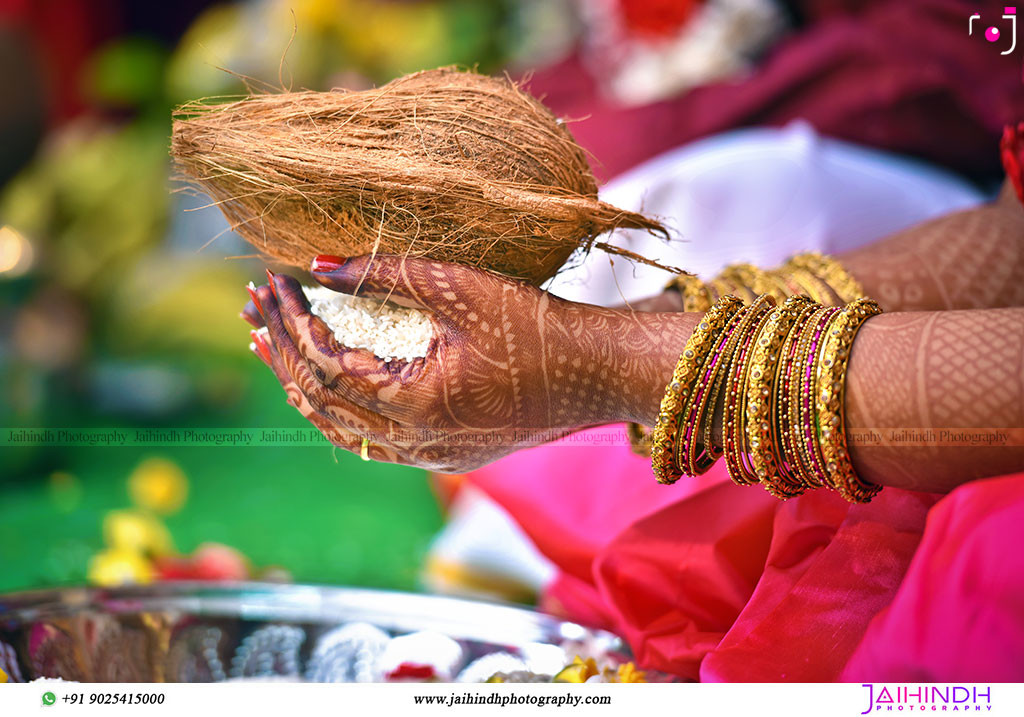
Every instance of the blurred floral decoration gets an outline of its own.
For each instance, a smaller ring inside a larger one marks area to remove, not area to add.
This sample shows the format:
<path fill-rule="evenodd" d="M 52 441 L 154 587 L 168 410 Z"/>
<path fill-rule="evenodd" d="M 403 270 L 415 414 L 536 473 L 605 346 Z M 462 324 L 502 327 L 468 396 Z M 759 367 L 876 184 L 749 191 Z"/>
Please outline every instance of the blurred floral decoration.
<path fill-rule="evenodd" d="M 406 73 L 452 63 L 478 67 L 483 73 L 525 65 L 540 67 L 567 52 L 577 32 L 570 0 L 401 0 L 260 0 L 212 7 L 199 17 L 182 41 L 170 64 L 168 79 L 171 95 L 183 99 L 237 92 L 239 77 L 254 79 L 254 89 L 280 87 L 322 89 L 338 86 L 357 90 Z M 230 69 L 234 76 L 218 68 Z"/>
<path fill-rule="evenodd" d="M 776 0 L 577 0 L 577 6 L 586 26 L 583 55 L 593 75 L 609 98 L 627 105 L 645 104 L 668 98 L 698 85 L 734 76 L 748 70 L 759 56 L 774 44 L 786 28 L 786 17 Z"/>
<path fill-rule="evenodd" d="M 599 668 L 596 661 L 593 657 L 583 658 L 577 655 L 572 662 L 561 671 L 555 675 L 552 681 L 556 683 L 647 683 L 647 678 L 645 672 L 637 669 L 633 661 L 629 661 L 614 668 L 610 667 Z"/>
<path fill-rule="evenodd" d="M 102 531 L 105 546 L 89 560 L 88 579 L 90 583 L 105 587 L 129 584 L 146 584 L 156 581 L 183 580 L 239 581 L 256 577 L 280 581 L 288 579 L 288 574 L 277 568 L 254 572 L 249 560 L 236 549 L 219 543 L 203 543 L 191 555 L 181 555 L 176 549 L 170 532 L 162 519 L 180 511 L 187 501 L 188 481 L 180 467 L 170 460 L 154 457 L 141 462 L 128 479 L 128 491 L 133 507 L 109 511 L 103 518 Z"/>
<path fill-rule="evenodd" d="M 175 104 L 197 97 L 296 88 L 364 87 L 412 70 L 457 62 L 491 72 L 525 62 L 537 67 L 567 51 L 576 34 L 571 0 L 400 0 L 250 0 L 210 6 L 199 14 L 173 51 L 146 37 L 122 36 L 95 50 L 81 71 L 80 83 L 89 111 L 50 129 L 31 162 L 0 190 L 0 308 L 0 364 L 0 420 L 6 425 L 42 427 L 123 420 L 136 426 L 199 410 L 225 413 L 244 396 L 246 375 L 236 369 L 249 362 L 246 327 L 237 317 L 245 295 L 240 288 L 260 270 L 251 248 L 231 233 L 216 208 L 200 211 L 206 200 L 174 192 L 167 153 L 171 110 Z M 35 446 L 10 449 L 10 475 L 60 467 L 54 456 Z"/>

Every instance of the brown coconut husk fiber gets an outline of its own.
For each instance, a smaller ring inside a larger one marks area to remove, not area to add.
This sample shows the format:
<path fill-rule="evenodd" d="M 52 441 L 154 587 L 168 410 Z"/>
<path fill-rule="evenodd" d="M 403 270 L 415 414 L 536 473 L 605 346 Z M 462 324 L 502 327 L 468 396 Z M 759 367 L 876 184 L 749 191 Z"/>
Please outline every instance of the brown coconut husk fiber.
<path fill-rule="evenodd" d="M 264 253 L 287 264 L 305 269 L 316 254 L 347 256 L 375 253 L 421 256 L 482 267 L 538 284 L 554 275 L 577 249 L 590 250 L 597 235 L 619 227 L 638 228 L 668 236 L 661 223 L 597 200 L 597 186 L 584 154 L 565 127 L 539 102 L 510 81 L 447 68 L 412 74 L 373 90 L 258 94 L 227 102 L 194 101 L 175 112 L 171 152 L 183 177 L 213 199 L 238 233 Z M 650 263 L 627 251 L 598 244 L 607 251 Z"/>

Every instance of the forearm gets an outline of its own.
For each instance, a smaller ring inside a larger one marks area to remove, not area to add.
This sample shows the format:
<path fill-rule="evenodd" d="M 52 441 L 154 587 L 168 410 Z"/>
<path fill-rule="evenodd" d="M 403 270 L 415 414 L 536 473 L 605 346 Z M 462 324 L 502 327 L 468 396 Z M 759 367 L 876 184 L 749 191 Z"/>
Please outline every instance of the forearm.
<path fill-rule="evenodd" d="M 1024 305 L 1024 209 L 1011 190 L 1005 189 L 997 202 L 943 216 L 912 227 L 837 257 L 842 264 L 861 284 L 866 295 L 877 300 L 886 311 L 927 311 L 992 308 Z"/>
<path fill-rule="evenodd" d="M 607 421 L 630 421 L 649 426 L 654 425 L 667 382 L 671 376 L 686 343 L 703 314 L 675 312 L 653 313 L 621 311 L 616 331 L 615 370 L 621 381 L 620 403 Z"/>
<path fill-rule="evenodd" d="M 864 479 L 881 485 L 943 493 L 968 480 L 1024 470 L 1024 447 L 1009 434 L 997 431 L 1024 428 L 1024 307 L 988 310 L 883 314 L 866 322 L 855 341 L 846 380 L 847 435 L 853 464 Z M 623 348 L 619 365 L 626 379 L 618 419 L 653 425 L 667 383 L 690 334 L 702 314 L 635 314 L 632 329 L 622 331 Z M 722 395 L 712 418 L 716 441 L 721 442 Z M 652 343 L 643 345 L 646 336 Z"/>
<path fill-rule="evenodd" d="M 876 317 L 865 324 L 853 346 L 847 379 L 846 407 L 847 429 L 852 461 L 863 479 L 883 485 L 942 493 L 972 479 L 1024 470 L 1024 447 L 1011 437 L 1002 439 L 994 429 L 1019 429 L 1024 427 L 1024 308 L 1009 308 L 992 310 L 889 314 Z M 971 441 L 987 436 L 995 443 L 970 445 Z"/>

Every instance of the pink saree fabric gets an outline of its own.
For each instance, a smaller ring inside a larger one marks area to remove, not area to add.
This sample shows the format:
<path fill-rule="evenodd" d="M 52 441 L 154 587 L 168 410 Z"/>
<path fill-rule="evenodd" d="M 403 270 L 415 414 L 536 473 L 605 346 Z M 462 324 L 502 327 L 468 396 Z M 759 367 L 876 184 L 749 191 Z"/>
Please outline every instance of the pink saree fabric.
<path fill-rule="evenodd" d="M 1024 552 L 1020 548 L 1024 539 L 1024 474 L 965 484 L 943 499 L 929 514 L 923 538 L 894 601 L 873 620 L 841 677 L 848 681 L 866 681 L 879 674 L 893 681 L 941 681 L 1018 682 L 1024 680 Z"/>
<path fill-rule="evenodd" d="M 584 449 L 543 447 L 518 453 L 470 477 L 511 513 L 542 552 L 559 566 L 562 574 L 548 587 L 544 607 L 577 620 L 609 627 L 628 639 L 641 665 L 704 681 L 955 680 L 1024 680 L 1024 556 L 1014 546 L 1024 541 L 1024 475 L 971 483 L 946 497 L 887 489 L 868 505 L 851 505 L 822 490 L 782 503 L 756 487 L 738 487 L 729 482 L 721 462 L 705 476 L 664 487 L 653 482 L 648 462 L 619 445 Z"/>

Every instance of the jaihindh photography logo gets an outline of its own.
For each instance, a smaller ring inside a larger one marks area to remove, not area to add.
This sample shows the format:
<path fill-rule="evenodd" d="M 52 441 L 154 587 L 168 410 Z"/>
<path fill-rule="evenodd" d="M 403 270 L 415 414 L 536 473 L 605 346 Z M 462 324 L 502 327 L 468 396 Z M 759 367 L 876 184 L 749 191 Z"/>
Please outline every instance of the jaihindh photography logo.
<path fill-rule="evenodd" d="M 1004 6 L 1001 21 L 988 27 L 983 33 L 985 39 L 991 43 L 1000 43 L 1008 47 L 999 54 L 1006 55 L 1012 53 L 1016 47 L 1016 30 L 1017 8 L 1013 6 Z M 976 12 L 969 17 L 968 24 L 968 34 L 974 36 L 976 21 L 985 21 L 981 14 Z M 1004 31 L 1007 25 L 1009 28 L 1009 32 Z"/>
<path fill-rule="evenodd" d="M 874 684 L 862 684 L 868 707 L 860 713 L 864 715 L 880 711 L 891 712 L 923 711 L 932 712 L 989 712 L 992 708 L 991 687 L 986 685 L 921 685 L 917 686 Z"/>

